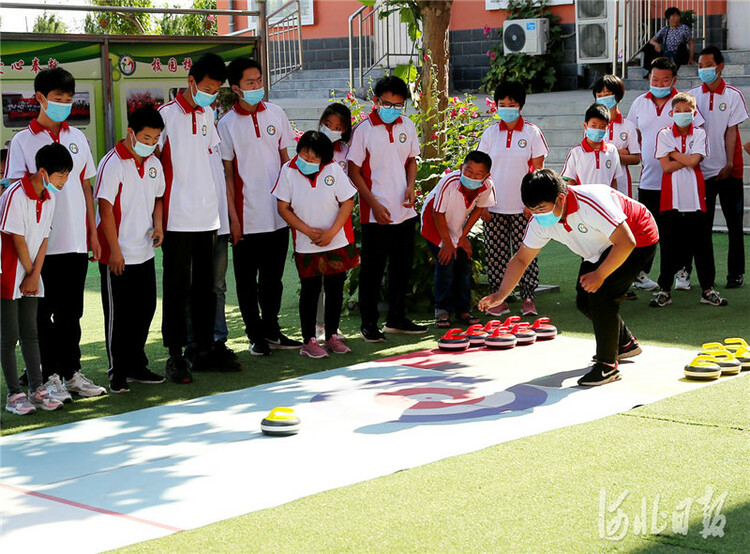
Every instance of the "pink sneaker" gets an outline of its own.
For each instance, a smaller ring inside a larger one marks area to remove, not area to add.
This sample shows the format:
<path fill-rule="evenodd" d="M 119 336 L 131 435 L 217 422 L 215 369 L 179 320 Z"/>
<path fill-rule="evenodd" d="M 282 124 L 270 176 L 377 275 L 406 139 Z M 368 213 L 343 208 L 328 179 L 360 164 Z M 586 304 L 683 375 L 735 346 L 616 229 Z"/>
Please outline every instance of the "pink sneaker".
<path fill-rule="evenodd" d="M 328 358 L 328 353 L 324 348 L 320 346 L 315 338 L 311 338 L 308 342 L 301 347 L 300 351 L 300 355 L 315 359 L 324 358 Z"/>
<path fill-rule="evenodd" d="M 333 353 L 338 354 L 343 354 L 351 352 L 351 349 L 343 343 L 337 334 L 333 334 L 330 339 L 325 342 L 325 346 Z"/>
<path fill-rule="evenodd" d="M 493 316 L 499 316 L 510 313 L 510 309 L 507 302 L 504 302 L 499 305 L 493 307 L 487 310 L 486 314 Z"/>
<path fill-rule="evenodd" d="M 32 403 L 31 405 L 25 393 L 21 392 L 7 397 L 5 411 L 19 415 L 25 415 L 33 413 L 37 410 Z"/>
<path fill-rule="evenodd" d="M 30 394 L 28 398 L 30 403 L 34 405 L 38 409 L 46 411 L 52 411 L 63 408 L 63 402 L 52 398 L 48 390 L 42 385 L 32 394 Z"/>
<path fill-rule="evenodd" d="M 538 315 L 533 299 L 528 298 L 523 301 L 522 308 L 522 315 L 526 316 L 531 315 Z"/>

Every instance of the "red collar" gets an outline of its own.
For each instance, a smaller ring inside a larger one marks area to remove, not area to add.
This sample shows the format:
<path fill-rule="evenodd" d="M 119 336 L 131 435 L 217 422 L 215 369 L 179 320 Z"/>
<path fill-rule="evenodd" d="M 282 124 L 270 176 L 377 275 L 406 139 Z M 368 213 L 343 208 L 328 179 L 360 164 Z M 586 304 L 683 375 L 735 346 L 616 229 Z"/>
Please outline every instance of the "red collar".
<path fill-rule="evenodd" d="M 240 115 L 246 116 L 266 110 L 266 106 L 264 101 L 260 102 L 255 112 L 251 112 L 241 107 L 239 101 L 236 101 L 233 107 L 234 110 Z"/>
<path fill-rule="evenodd" d="M 567 221 L 567 217 L 572 214 L 578 211 L 578 202 L 572 189 L 569 185 L 568 187 L 568 192 L 566 198 L 565 211 L 565 215 L 561 218 L 560 222 L 566 230 L 566 231 L 570 232 L 572 230 Z"/>
<path fill-rule="evenodd" d="M 518 122 L 513 129 L 509 129 L 505 122 L 506 121 L 501 120 L 499 124 L 499 129 L 502 131 L 509 131 L 513 132 L 522 130 L 524 125 L 524 120 L 522 116 L 519 116 Z"/>
<path fill-rule="evenodd" d="M 30 174 L 26 173 L 21 179 L 22 183 L 22 187 L 24 191 L 28 198 L 32 200 L 44 202 L 50 198 L 50 193 L 46 188 L 42 190 L 41 199 L 36 193 L 30 180 Z"/>
<path fill-rule="evenodd" d="M 703 93 L 710 93 L 723 94 L 726 88 L 726 84 L 723 78 L 720 78 L 720 82 L 716 90 L 712 91 L 706 83 L 702 83 L 702 89 Z"/>
<path fill-rule="evenodd" d="M 372 125 L 383 125 L 387 127 L 391 126 L 391 127 L 398 123 L 401 123 L 402 117 L 403 116 L 399 116 L 394 122 L 389 124 L 384 122 L 379 116 L 377 109 L 374 109 L 369 115 L 370 120 Z"/>
<path fill-rule="evenodd" d="M 312 188 L 316 188 L 316 182 L 317 178 L 326 166 L 332 163 L 334 163 L 333 160 L 327 164 L 320 166 L 318 172 L 312 175 L 306 175 L 300 171 L 296 163 L 299 156 L 295 155 L 289 162 L 289 167 L 297 170 L 301 175 L 309 180 Z"/>
<path fill-rule="evenodd" d="M 672 126 L 672 132 L 675 137 L 683 136 L 678 127 L 675 123 Z M 692 123 L 691 122 L 688 128 L 688 131 L 684 136 L 688 136 L 692 134 L 694 128 Z"/>
<path fill-rule="evenodd" d="M 584 138 L 581 143 L 581 146 L 585 152 L 601 152 L 605 150 L 605 147 L 604 140 L 601 141 L 601 145 L 600 148 L 596 149 L 590 146 L 586 138 Z"/>
<path fill-rule="evenodd" d="M 35 135 L 43 131 L 46 131 L 53 135 L 53 132 L 46 128 L 39 123 L 38 118 L 36 118 L 31 121 L 29 127 L 31 131 Z M 69 125 L 65 120 L 61 124 L 61 131 L 63 130 L 67 131 L 70 129 Z"/>
<path fill-rule="evenodd" d="M 617 123 L 619 124 L 623 123 L 623 119 L 622 114 L 618 107 L 617 111 L 617 114 L 614 119 L 610 120 L 610 125 Z"/>
<path fill-rule="evenodd" d="M 666 99 L 668 100 L 675 96 L 679 92 L 673 87 L 672 86 L 670 94 Z M 655 104 L 658 99 L 649 91 L 645 96 L 649 99 L 653 101 Z"/>
<path fill-rule="evenodd" d="M 186 113 L 197 112 L 201 113 L 205 110 L 201 107 L 197 105 L 194 109 L 185 98 L 183 92 L 185 91 L 179 91 L 176 96 L 176 100 L 180 105 Z"/>

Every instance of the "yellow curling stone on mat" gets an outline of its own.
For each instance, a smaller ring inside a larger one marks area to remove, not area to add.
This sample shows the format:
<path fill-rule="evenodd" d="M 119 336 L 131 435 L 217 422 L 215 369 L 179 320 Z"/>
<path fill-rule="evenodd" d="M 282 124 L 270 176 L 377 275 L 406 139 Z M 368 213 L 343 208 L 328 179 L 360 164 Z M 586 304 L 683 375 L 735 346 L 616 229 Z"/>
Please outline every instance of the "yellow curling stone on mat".
<path fill-rule="evenodd" d="M 261 425 L 261 430 L 265 435 L 274 436 L 289 436 L 298 434 L 300 424 L 300 419 L 294 415 L 294 410 L 289 408 L 282 407 L 278 407 L 273 409 L 267 417 L 262 420 Z"/>
<path fill-rule="evenodd" d="M 721 368 L 717 363 L 713 361 L 713 357 L 709 355 L 699 355 L 686 365 L 684 369 L 685 376 L 690 379 L 703 380 L 707 380 L 718 379 L 721 374 Z"/>
<path fill-rule="evenodd" d="M 722 375 L 736 375 L 742 370 L 742 362 L 738 359 L 720 343 L 704 343 L 699 356 L 707 356 L 711 358 L 713 362 L 720 366 Z"/>

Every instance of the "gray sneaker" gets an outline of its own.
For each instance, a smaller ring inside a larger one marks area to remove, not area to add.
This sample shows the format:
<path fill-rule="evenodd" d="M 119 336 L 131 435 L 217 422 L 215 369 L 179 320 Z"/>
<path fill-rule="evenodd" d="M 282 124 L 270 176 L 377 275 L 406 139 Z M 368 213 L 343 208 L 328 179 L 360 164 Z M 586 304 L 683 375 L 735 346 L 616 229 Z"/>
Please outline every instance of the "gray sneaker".
<path fill-rule="evenodd" d="M 65 387 L 69 393 L 75 393 L 83 397 L 96 397 L 106 394 L 106 388 L 96 385 L 89 379 L 83 375 L 81 371 L 76 371 L 71 379 L 65 379 Z"/>
<path fill-rule="evenodd" d="M 6 404 L 5 408 L 8 412 L 19 415 L 27 415 L 36 412 L 36 408 L 29 401 L 25 393 L 21 392 L 13 395 L 9 395 L 6 400 Z"/>
<path fill-rule="evenodd" d="M 63 408 L 63 404 L 61 401 L 53 399 L 45 387 L 46 386 L 40 385 L 34 393 L 30 393 L 28 399 L 35 408 L 45 411 L 52 411 Z"/>
<path fill-rule="evenodd" d="M 44 385 L 50 395 L 50 397 L 60 402 L 67 403 L 72 402 L 72 397 L 58 375 L 53 373 Z"/>

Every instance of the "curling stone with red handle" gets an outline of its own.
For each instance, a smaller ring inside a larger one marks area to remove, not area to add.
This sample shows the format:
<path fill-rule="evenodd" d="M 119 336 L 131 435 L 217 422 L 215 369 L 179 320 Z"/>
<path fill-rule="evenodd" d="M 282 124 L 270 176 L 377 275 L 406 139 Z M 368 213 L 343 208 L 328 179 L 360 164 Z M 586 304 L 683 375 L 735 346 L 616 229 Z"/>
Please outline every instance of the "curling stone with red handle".
<path fill-rule="evenodd" d="M 468 337 L 470 342 L 470 346 L 475 347 L 480 347 L 485 345 L 485 339 L 489 333 L 486 332 L 481 324 L 476 324 L 470 326 L 464 334 Z"/>
<path fill-rule="evenodd" d="M 540 317 L 531 325 L 531 329 L 536 333 L 538 340 L 550 340 L 555 338 L 558 332 L 556 327 L 548 322 L 551 320 L 547 317 Z"/>
<path fill-rule="evenodd" d="M 466 350 L 470 345 L 469 337 L 463 334 L 462 329 L 456 328 L 452 328 L 438 340 L 438 348 L 442 350 L 451 351 L 459 351 Z"/>
<path fill-rule="evenodd" d="M 503 323 L 499 320 L 491 320 L 487 322 L 488 323 L 484 326 L 484 330 L 488 333 L 490 333 L 497 327 L 501 327 Z"/>
<path fill-rule="evenodd" d="M 515 347 L 517 342 L 517 338 L 514 334 L 510 333 L 508 328 L 500 326 L 494 328 L 490 334 L 485 339 L 485 347 L 492 349 L 509 349 Z"/>
<path fill-rule="evenodd" d="M 537 336 L 535 331 L 530 328 L 528 323 L 524 322 L 520 323 L 516 323 L 509 331 L 516 336 L 517 340 L 517 345 L 524 345 L 533 344 L 536 340 Z"/>

